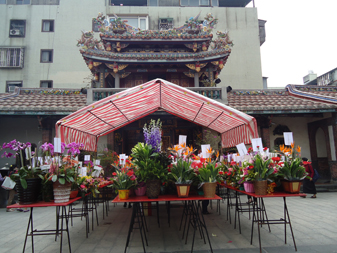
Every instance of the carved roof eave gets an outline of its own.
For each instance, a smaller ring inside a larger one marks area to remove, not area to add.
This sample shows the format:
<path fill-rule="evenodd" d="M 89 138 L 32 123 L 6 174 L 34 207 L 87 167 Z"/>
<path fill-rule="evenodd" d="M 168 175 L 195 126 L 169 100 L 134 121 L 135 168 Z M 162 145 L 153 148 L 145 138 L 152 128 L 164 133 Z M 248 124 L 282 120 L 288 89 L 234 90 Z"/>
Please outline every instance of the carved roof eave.
<path fill-rule="evenodd" d="M 174 44 L 180 44 L 190 43 L 194 41 L 199 42 L 204 42 L 211 41 L 214 35 L 210 34 L 206 34 L 208 35 L 188 35 L 174 36 L 168 37 L 170 36 L 159 38 L 147 36 L 141 37 L 142 36 L 121 35 L 100 35 L 100 36 L 103 41 L 112 42 L 121 42 L 121 41 L 132 44 L 139 44 L 139 42 L 147 42 L 145 43 L 152 42 L 174 42 Z"/>
<path fill-rule="evenodd" d="M 115 62 L 126 63 L 133 64 L 131 63 L 140 64 L 147 64 L 152 63 L 165 64 L 183 64 L 199 62 L 207 62 L 218 61 L 222 59 L 228 58 L 231 52 L 231 48 L 224 48 L 205 52 L 190 53 L 190 56 L 186 56 L 186 54 L 178 53 L 167 53 L 163 54 L 147 53 L 116 53 L 104 51 L 87 49 L 87 50 L 82 49 L 80 51 L 83 57 L 97 61 L 108 63 Z M 162 57 L 158 57 L 158 55 L 165 55 L 165 58 Z"/>

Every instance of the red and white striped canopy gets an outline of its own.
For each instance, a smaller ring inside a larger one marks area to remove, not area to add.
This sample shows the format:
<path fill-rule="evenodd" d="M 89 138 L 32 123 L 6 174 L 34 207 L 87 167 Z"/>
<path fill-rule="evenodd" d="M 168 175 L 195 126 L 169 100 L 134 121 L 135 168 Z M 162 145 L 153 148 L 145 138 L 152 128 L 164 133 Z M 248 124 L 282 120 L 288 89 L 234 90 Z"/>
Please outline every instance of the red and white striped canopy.
<path fill-rule="evenodd" d="M 56 123 L 56 135 L 61 138 L 61 141 L 67 144 L 72 142 L 83 143 L 86 150 L 94 151 L 97 147 L 98 138 L 114 131 L 132 122 L 161 109 L 169 113 L 195 123 L 212 129 L 221 134 L 223 147 L 232 147 L 240 143 L 251 144 L 251 138 L 258 138 L 257 126 L 255 118 L 216 101 L 208 98 L 195 92 L 162 79 L 156 79 L 128 89 L 98 101 L 79 110 L 63 118 Z"/>

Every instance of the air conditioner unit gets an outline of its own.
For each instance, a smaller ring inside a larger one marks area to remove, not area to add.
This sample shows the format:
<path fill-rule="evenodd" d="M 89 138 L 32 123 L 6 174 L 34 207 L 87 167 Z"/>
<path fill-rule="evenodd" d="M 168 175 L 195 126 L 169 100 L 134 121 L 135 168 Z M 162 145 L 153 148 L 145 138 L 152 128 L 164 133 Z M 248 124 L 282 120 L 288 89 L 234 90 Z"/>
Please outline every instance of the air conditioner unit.
<path fill-rule="evenodd" d="M 9 86 L 8 88 L 8 92 L 14 92 L 16 87 L 17 86 Z"/>
<path fill-rule="evenodd" d="M 13 36 L 20 36 L 21 35 L 21 31 L 18 29 L 11 29 L 10 31 L 10 35 Z"/>

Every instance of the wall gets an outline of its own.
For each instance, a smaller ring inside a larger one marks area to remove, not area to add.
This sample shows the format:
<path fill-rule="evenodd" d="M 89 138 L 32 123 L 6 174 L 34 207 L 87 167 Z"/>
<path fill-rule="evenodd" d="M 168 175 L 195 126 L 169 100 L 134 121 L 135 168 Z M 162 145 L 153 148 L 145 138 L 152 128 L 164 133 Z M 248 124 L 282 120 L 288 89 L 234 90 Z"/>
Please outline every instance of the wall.
<path fill-rule="evenodd" d="M 19 117 L 15 116 L 0 116 L 0 122 L 2 122 L 0 125 L 0 141 L 1 147 L 4 142 L 9 142 L 15 139 L 21 142 L 28 142 L 37 144 L 39 146 L 42 140 L 42 136 L 41 132 L 38 128 L 38 123 L 37 116 L 23 116 Z M 0 168 L 2 168 L 6 163 L 11 164 L 15 163 L 15 159 L 11 158 L 1 158 L 3 151 L 1 151 L 0 159 Z"/>
<path fill-rule="evenodd" d="M 255 88 L 262 88 L 262 77 L 260 57 L 259 30 L 256 8 L 192 7 L 135 7 L 105 6 L 105 1 L 95 1 L 94 5 L 91 0 L 73 0 L 71 1 L 60 1 L 60 5 L 0 5 L 0 47 L 14 46 L 25 47 L 24 69 L 0 69 L 0 93 L 5 92 L 6 81 L 23 81 L 23 87 L 39 87 L 41 80 L 52 80 L 54 88 L 81 88 L 85 86 L 83 82 L 90 72 L 83 60 L 78 47 L 76 47 L 77 41 L 81 36 L 81 30 L 92 30 L 92 18 L 102 11 L 106 14 L 116 13 L 117 15 L 138 14 L 149 14 L 149 29 L 158 29 L 158 17 L 174 17 L 174 27 L 183 25 L 188 18 L 196 15 L 201 11 L 200 18 L 211 12 L 219 21 L 214 31 L 223 31 L 228 30 L 230 36 L 234 43 L 231 55 L 219 77 L 222 81 L 219 86 L 231 86 L 236 89 Z M 9 38 L 10 19 L 26 19 L 26 36 L 22 38 Z M 53 49 L 54 56 L 53 63 L 40 63 L 40 49 Z M 55 19 L 55 32 L 41 32 L 42 19 Z"/>

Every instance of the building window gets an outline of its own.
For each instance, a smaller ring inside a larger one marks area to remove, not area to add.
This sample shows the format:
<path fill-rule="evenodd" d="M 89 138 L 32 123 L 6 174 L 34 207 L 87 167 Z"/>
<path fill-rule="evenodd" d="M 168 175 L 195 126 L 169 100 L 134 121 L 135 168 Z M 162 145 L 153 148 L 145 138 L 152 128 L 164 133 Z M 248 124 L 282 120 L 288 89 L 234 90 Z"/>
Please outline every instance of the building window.
<path fill-rule="evenodd" d="M 172 29 L 173 27 L 173 18 L 159 18 L 159 30 L 165 30 Z"/>
<path fill-rule="evenodd" d="M 147 6 L 147 0 L 110 0 L 109 2 L 111 6 Z"/>
<path fill-rule="evenodd" d="M 40 81 L 40 87 L 43 88 L 53 88 L 53 81 L 47 80 L 42 80 L 44 81 Z"/>
<path fill-rule="evenodd" d="M 53 50 L 49 49 L 45 49 L 47 50 L 41 50 L 41 57 L 40 62 L 43 63 L 49 63 L 53 62 Z"/>
<path fill-rule="evenodd" d="M 193 7 L 202 6 L 210 6 L 210 1 L 211 0 L 181 0 L 180 3 L 181 6 L 189 6 Z M 214 4 L 212 0 L 212 4 L 211 6 L 218 6 L 217 1 L 218 0 L 214 0 Z"/>
<path fill-rule="evenodd" d="M 24 48 L 0 48 L 0 68 L 23 68 L 24 56 Z"/>
<path fill-rule="evenodd" d="M 22 87 L 22 81 L 7 81 L 6 84 L 6 92 L 13 92 L 15 91 L 15 87 Z"/>
<path fill-rule="evenodd" d="M 30 0 L 16 0 L 16 3 L 17 5 L 30 4 Z"/>
<path fill-rule="evenodd" d="M 158 6 L 158 0 L 149 0 L 149 6 Z"/>
<path fill-rule="evenodd" d="M 25 37 L 26 20 L 10 20 L 10 24 L 9 35 L 11 37 Z"/>
<path fill-rule="evenodd" d="M 219 0 L 211 0 L 211 5 L 215 7 L 218 7 L 219 5 Z"/>
<path fill-rule="evenodd" d="M 6 0 L 0 0 L 0 4 L 6 4 Z"/>
<path fill-rule="evenodd" d="M 118 16 L 123 20 L 127 20 L 126 24 L 127 24 L 134 27 L 135 28 L 140 28 L 142 30 L 148 30 L 148 16 L 136 16 L 132 17 L 124 16 Z M 115 20 L 115 17 L 109 17 L 109 22 Z"/>
<path fill-rule="evenodd" d="M 54 32 L 54 20 L 42 20 L 42 32 Z"/>

